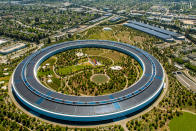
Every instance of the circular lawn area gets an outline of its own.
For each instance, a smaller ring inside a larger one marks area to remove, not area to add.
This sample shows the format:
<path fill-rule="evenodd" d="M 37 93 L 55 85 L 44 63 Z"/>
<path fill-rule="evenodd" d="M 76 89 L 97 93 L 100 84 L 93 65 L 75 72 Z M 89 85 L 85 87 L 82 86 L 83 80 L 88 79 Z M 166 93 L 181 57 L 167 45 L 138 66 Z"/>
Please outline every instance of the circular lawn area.
<path fill-rule="evenodd" d="M 95 75 L 91 76 L 91 81 L 92 81 L 97 84 L 100 84 L 107 83 L 109 80 L 110 79 L 109 76 L 108 76 L 105 74 L 93 74 Z"/>

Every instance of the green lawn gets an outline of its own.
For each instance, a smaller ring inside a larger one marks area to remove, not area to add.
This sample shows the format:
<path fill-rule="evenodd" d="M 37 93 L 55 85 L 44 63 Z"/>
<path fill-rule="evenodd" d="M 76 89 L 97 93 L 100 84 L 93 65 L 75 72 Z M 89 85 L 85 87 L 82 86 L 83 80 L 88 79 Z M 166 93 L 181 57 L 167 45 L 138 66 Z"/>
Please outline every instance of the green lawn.
<path fill-rule="evenodd" d="M 94 48 L 85 48 L 87 49 L 83 49 L 84 53 L 90 55 L 98 55 L 104 52 L 104 49 Z"/>
<path fill-rule="evenodd" d="M 52 78 L 52 82 L 47 84 L 53 89 L 58 90 L 61 86 L 61 80 L 57 78 Z"/>
<path fill-rule="evenodd" d="M 74 65 L 72 66 L 68 66 L 63 68 L 59 68 L 57 71 L 58 73 L 62 75 L 66 75 L 79 71 L 89 67 L 93 67 L 89 65 Z"/>
<path fill-rule="evenodd" d="M 169 127 L 171 131 L 196 131 L 196 115 L 191 114 L 186 112 L 184 112 L 183 115 L 182 115 L 178 117 L 173 117 L 175 118 L 171 120 L 169 124 Z"/>
<path fill-rule="evenodd" d="M 39 69 L 37 73 L 37 76 L 40 77 L 51 75 L 55 76 L 54 75 L 54 71 L 53 73 L 52 67 L 56 61 L 56 58 L 53 56 L 51 57 L 42 63 L 41 66 L 45 66 L 48 62 L 50 64 L 49 67 L 50 65 L 50 70 L 45 71 L 43 72 Z"/>
<path fill-rule="evenodd" d="M 110 79 L 104 74 L 97 74 L 92 77 L 92 81 L 98 84 L 105 83 Z"/>
<path fill-rule="evenodd" d="M 40 65 L 44 65 L 48 63 L 51 65 L 54 65 L 55 61 L 56 63 L 56 58 L 53 56 L 49 58 Z"/>

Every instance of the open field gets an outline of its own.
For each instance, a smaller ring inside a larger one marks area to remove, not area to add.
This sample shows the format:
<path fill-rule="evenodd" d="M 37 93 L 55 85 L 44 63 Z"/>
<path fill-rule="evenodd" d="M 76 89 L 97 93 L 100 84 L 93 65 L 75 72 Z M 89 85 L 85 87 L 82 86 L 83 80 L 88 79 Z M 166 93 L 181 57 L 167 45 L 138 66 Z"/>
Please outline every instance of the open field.
<path fill-rule="evenodd" d="M 124 58 L 125 59 L 127 56 L 126 55 L 118 52 L 109 50 L 108 52 L 104 53 L 104 56 L 107 57 L 111 58 L 114 62 L 114 64 L 116 64 L 122 62 Z"/>
<path fill-rule="evenodd" d="M 128 56 L 124 54 L 116 51 L 105 49 L 100 49 L 92 48 L 88 48 L 88 51 L 87 49 L 83 49 L 84 53 L 90 55 L 94 56 L 93 55 L 99 56 L 98 55 L 106 57 L 111 59 L 112 61 L 113 59 L 114 64 L 116 64 L 123 61 L 122 60 L 122 59 L 127 57 Z"/>
<path fill-rule="evenodd" d="M 42 63 L 43 65 L 49 63 L 51 65 L 53 65 L 55 63 L 56 59 L 53 55 L 52 57 L 51 57 Z"/>
<path fill-rule="evenodd" d="M 121 25 L 116 25 L 114 26 L 108 26 L 113 30 L 109 31 L 104 31 L 103 28 L 105 26 L 98 26 L 94 28 L 92 28 L 84 32 L 82 32 L 81 36 L 84 36 L 80 39 L 94 39 L 109 40 L 123 42 L 125 43 L 134 44 L 142 42 L 150 41 L 153 40 L 158 41 L 160 40 L 156 38 L 142 32 L 137 31 L 130 28 L 125 27 Z"/>
<path fill-rule="evenodd" d="M 181 114 L 178 118 L 177 116 L 169 122 L 169 127 L 171 131 L 195 131 L 196 129 L 196 115 L 191 114 L 186 112 L 184 112 L 182 116 Z"/>
<path fill-rule="evenodd" d="M 68 66 L 63 68 L 59 68 L 57 72 L 58 74 L 63 75 L 68 75 L 73 73 L 79 71 L 89 68 L 93 67 L 90 65 L 74 65 L 72 66 Z"/>
<path fill-rule="evenodd" d="M 96 84 L 100 84 L 108 82 L 109 80 L 108 76 L 107 76 L 104 74 L 94 74 L 91 78 L 93 82 L 98 83 Z"/>
<path fill-rule="evenodd" d="M 41 68 L 42 70 L 39 69 L 38 74 L 37 72 L 38 77 L 40 77 L 50 75 L 54 75 L 54 72 L 52 71 L 52 67 L 56 61 L 56 59 L 53 55 L 53 57 L 51 57 L 45 61 L 41 64 Z M 48 69 L 47 70 L 43 70 L 43 66 L 45 66 L 47 68 L 48 66 Z"/>
<path fill-rule="evenodd" d="M 85 32 L 86 36 L 85 34 L 84 39 L 87 37 L 89 37 L 89 39 L 95 39 L 110 40 L 116 41 L 118 40 L 114 37 L 113 33 L 115 32 L 111 31 L 104 31 L 103 32 L 102 27 L 95 27 L 97 28 L 93 28 L 89 30 L 87 30 L 86 34 Z"/>
<path fill-rule="evenodd" d="M 95 48 L 90 48 L 86 49 L 82 49 L 85 54 L 92 55 L 101 55 L 99 54 L 104 53 L 104 50 L 97 49 Z"/>

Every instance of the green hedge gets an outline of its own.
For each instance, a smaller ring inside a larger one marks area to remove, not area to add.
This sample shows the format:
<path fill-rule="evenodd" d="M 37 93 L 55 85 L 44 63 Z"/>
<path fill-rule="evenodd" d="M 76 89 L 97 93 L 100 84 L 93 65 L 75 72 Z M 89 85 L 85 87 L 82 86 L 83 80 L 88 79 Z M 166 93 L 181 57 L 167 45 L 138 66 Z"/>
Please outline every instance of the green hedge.
<path fill-rule="evenodd" d="M 184 64 L 186 62 L 182 59 L 180 58 L 176 58 L 174 59 L 176 63 L 177 62 L 179 64 Z"/>
<path fill-rule="evenodd" d="M 186 63 L 185 66 L 187 68 L 195 72 L 196 72 L 196 66 L 193 65 L 189 63 Z"/>

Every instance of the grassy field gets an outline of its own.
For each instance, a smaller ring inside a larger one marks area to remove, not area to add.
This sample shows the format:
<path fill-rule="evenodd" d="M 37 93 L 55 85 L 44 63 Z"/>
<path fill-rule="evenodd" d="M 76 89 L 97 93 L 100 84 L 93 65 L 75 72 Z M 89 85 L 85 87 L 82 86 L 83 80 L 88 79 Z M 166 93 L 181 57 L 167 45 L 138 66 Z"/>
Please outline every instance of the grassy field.
<path fill-rule="evenodd" d="M 54 89 L 58 91 L 59 87 L 61 87 L 61 80 L 57 78 L 54 77 L 50 79 L 53 81 L 50 83 L 48 83 L 49 87 L 53 87 L 51 88 Z"/>
<path fill-rule="evenodd" d="M 48 62 L 50 70 L 44 71 L 40 71 L 40 69 L 39 69 L 37 74 L 39 78 L 40 77 L 50 75 L 54 75 L 54 73 L 52 69 L 52 64 L 53 66 L 56 61 L 56 59 L 53 55 L 53 57 L 51 57 L 42 63 L 41 66 L 43 66 L 47 64 Z"/>
<path fill-rule="evenodd" d="M 51 57 L 42 63 L 42 65 L 44 65 L 48 63 L 51 65 L 55 65 L 54 64 L 56 60 L 57 59 L 53 56 Z"/>
<path fill-rule="evenodd" d="M 84 69 L 92 67 L 91 65 L 75 65 L 71 66 L 68 66 L 64 68 L 59 68 L 57 71 L 59 74 L 64 75 L 72 74 L 73 73 Z"/>
<path fill-rule="evenodd" d="M 83 49 L 84 53 L 90 55 L 98 55 L 104 52 L 104 49 L 100 49 L 92 48 L 85 48 L 87 49 Z"/>
<path fill-rule="evenodd" d="M 109 79 L 105 74 L 97 74 L 93 76 L 92 77 L 92 81 L 98 84 L 106 83 Z"/>
<path fill-rule="evenodd" d="M 178 117 L 176 117 L 170 121 L 169 126 L 170 130 L 173 131 L 196 131 L 196 115 L 191 114 L 186 112 L 184 112 L 183 115 L 182 115 Z"/>
<path fill-rule="evenodd" d="M 124 54 L 113 50 L 106 49 L 102 49 L 98 48 L 100 49 L 94 48 L 85 48 L 87 49 L 83 49 L 83 51 L 85 54 L 92 55 L 100 55 L 106 57 L 107 57 L 113 60 L 115 64 L 119 62 L 122 62 L 122 57 L 126 57 L 127 55 Z"/>
<path fill-rule="evenodd" d="M 140 32 L 136 30 L 131 29 L 121 25 L 117 25 L 113 26 L 107 26 L 113 29 L 110 31 L 104 31 L 103 28 L 105 26 L 98 26 L 90 29 L 84 32 L 82 32 L 81 36 L 83 36 L 82 39 L 92 39 L 109 40 L 123 42 L 125 43 L 132 44 L 143 42 L 155 39 L 158 40 L 158 39 L 142 32 Z"/>
<path fill-rule="evenodd" d="M 120 62 L 122 62 L 123 57 L 128 57 L 126 55 L 119 52 L 109 50 L 109 51 L 104 54 L 105 57 L 107 57 L 111 58 L 114 62 L 116 64 Z"/>
<path fill-rule="evenodd" d="M 114 31 L 104 31 L 103 32 L 102 27 L 96 27 L 98 28 L 93 28 L 87 31 L 87 35 L 84 37 L 88 36 L 86 37 L 89 37 L 89 39 L 95 39 L 110 40 L 117 41 L 117 40 L 113 35 Z"/>

